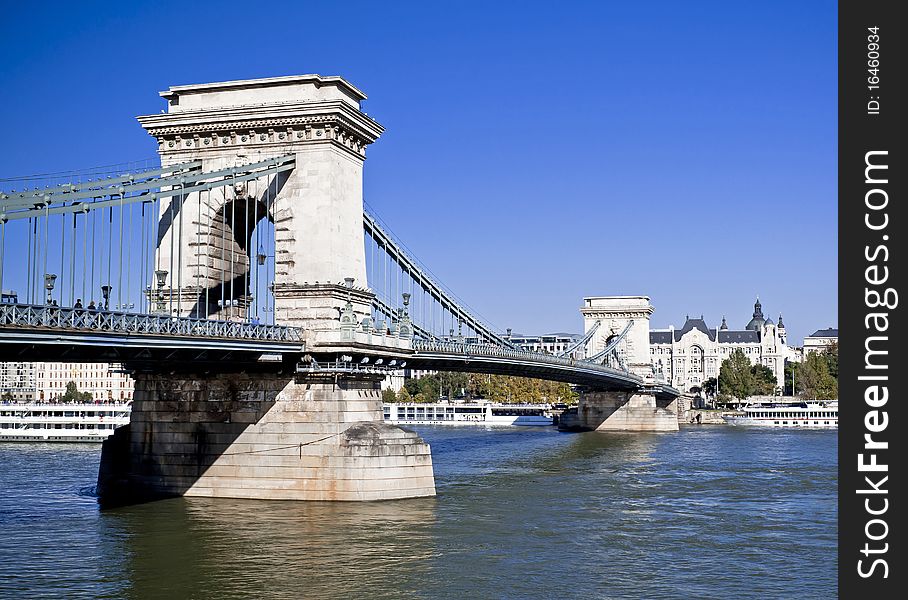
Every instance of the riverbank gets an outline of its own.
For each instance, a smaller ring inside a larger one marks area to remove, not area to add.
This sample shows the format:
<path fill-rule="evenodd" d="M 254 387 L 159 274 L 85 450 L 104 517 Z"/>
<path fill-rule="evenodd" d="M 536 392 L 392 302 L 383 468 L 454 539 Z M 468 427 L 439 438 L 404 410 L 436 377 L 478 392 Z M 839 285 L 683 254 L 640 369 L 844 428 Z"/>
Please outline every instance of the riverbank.
<path fill-rule="evenodd" d="M 679 424 L 719 424 L 726 425 L 726 421 L 722 417 L 723 415 L 734 414 L 736 411 L 708 409 L 689 409 L 679 415 Z"/>

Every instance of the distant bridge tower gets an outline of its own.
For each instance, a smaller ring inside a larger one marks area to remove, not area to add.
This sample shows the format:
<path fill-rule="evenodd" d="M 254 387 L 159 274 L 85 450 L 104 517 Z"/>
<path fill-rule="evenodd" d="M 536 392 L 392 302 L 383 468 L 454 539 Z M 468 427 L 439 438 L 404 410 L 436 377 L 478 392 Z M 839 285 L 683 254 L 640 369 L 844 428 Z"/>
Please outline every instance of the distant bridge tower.
<path fill-rule="evenodd" d="M 264 219 L 274 226 L 273 271 L 274 319 L 277 323 L 303 326 L 313 330 L 337 328 L 339 312 L 352 292 L 342 284 L 346 278 L 354 278 L 353 305 L 359 319 L 369 314 L 372 296 L 368 292 L 363 235 L 362 177 L 366 146 L 376 140 L 384 129 L 359 109 L 366 95 L 342 78 L 306 75 L 172 87 L 159 94 L 168 101 L 167 113 L 137 117 L 140 123 L 157 141 L 163 166 L 200 159 L 206 172 L 285 155 L 295 155 L 295 168 L 260 180 L 188 194 L 182 202 L 161 202 L 157 260 L 166 274 L 167 304 L 173 299 L 179 314 L 241 319 L 253 290 L 249 290 L 250 272 L 256 260 L 265 260 L 252 237 L 256 219 Z"/>
<path fill-rule="evenodd" d="M 649 320 L 654 310 L 647 296 L 586 297 L 581 312 L 584 318 L 585 331 L 589 331 L 599 323 L 598 328 L 588 344 L 588 354 L 595 356 L 616 342 L 615 348 L 625 366 L 630 372 L 643 378 L 646 385 L 641 389 L 632 392 L 587 390 L 581 393 L 577 414 L 565 418 L 562 424 L 572 428 L 606 431 L 678 431 L 677 406 L 672 398 L 658 397 L 650 355 L 649 334 Z"/>
<path fill-rule="evenodd" d="M 584 319 L 584 328 L 585 332 L 593 328 L 598 321 L 602 324 L 588 343 L 589 354 L 594 354 L 605 348 L 609 343 L 611 338 L 620 334 L 629 323 L 633 323 L 617 349 L 631 372 L 651 382 L 653 378 L 649 343 L 650 317 L 654 310 L 649 297 L 643 296 L 607 296 L 603 297 L 586 297 L 581 312 Z"/>

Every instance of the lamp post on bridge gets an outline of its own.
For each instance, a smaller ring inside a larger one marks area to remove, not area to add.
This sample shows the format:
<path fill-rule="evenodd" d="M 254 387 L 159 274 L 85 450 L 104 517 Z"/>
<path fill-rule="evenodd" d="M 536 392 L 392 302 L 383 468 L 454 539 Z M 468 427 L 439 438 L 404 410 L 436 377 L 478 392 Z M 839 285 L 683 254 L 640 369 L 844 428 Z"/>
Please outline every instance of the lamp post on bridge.
<path fill-rule="evenodd" d="M 112 290 L 112 285 L 101 285 L 102 296 L 104 301 L 104 309 L 105 311 L 109 310 L 109 304 L 110 294 Z"/>
<path fill-rule="evenodd" d="M 166 308 L 164 300 L 164 294 L 163 290 L 166 282 L 168 271 L 164 270 L 156 270 L 155 273 L 157 288 L 157 301 L 156 312 L 163 313 Z"/>
<path fill-rule="evenodd" d="M 52 302 L 52 292 L 54 288 L 55 282 L 57 275 L 48 273 L 49 274 L 45 274 L 45 286 L 47 291 L 47 295 L 46 304 L 51 306 Z"/>
<path fill-rule="evenodd" d="M 413 327 L 409 312 L 409 306 L 411 295 L 410 293 L 405 292 L 402 294 L 403 306 L 400 310 L 399 317 L 399 337 L 406 339 L 410 339 L 413 335 Z"/>

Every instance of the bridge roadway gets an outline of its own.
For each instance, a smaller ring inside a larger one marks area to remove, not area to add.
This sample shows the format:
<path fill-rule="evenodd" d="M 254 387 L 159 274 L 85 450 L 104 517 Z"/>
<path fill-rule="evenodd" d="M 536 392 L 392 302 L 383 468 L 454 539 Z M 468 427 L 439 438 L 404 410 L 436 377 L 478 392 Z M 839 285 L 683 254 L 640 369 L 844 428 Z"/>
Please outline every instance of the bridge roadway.
<path fill-rule="evenodd" d="M 136 368 L 167 366 L 173 370 L 196 369 L 249 369 L 261 364 L 256 370 L 271 370 L 285 359 L 297 360 L 306 347 L 297 328 L 272 325 L 108 311 L 16 304 L 0 304 L 0 361 L 90 362 L 120 362 Z"/>
<path fill-rule="evenodd" d="M 341 341 L 308 347 L 302 330 L 293 327 L 178 317 L 31 305 L 0 305 L 0 361 L 30 360 L 84 362 L 122 362 L 129 368 L 164 368 L 178 372 L 203 369 L 211 371 L 234 371 L 238 369 L 261 371 L 283 370 L 302 362 L 303 367 L 296 372 L 329 373 L 322 365 L 332 364 L 338 373 L 346 367 L 337 367 L 339 358 L 348 357 L 343 363 L 354 369 L 364 366 L 391 371 L 403 368 L 425 370 L 480 373 L 532 377 L 616 391 L 648 390 L 659 397 L 672 398 L 679 393 L 666 385 L 647 385 L 641 377 L 626 371 L 586 361 L 483 344 L 472 344 L 414 339 L 405 347 L 392 348 L 385 344 L 366 344 L 353 341 Z"/>
<path fill-rule="evenodd" d="M 358 344 L 322 345 L 309 351 L 308 355 L 316 358 L 320 355 L 326 357 L 347 356 L 351 365 L 360 365 L 367 357 L 372 365 L 380 357 L 384 366 L 395 360 L 398 367 L 403 366 L 409 369 L 437 371 L 481 373 L 536 378 L 580 385 L 590 389 L 617 391 L 643 391 L 654 394 L 659 400 L 671 400 L 680 395 L 679 391 L 663 383 L 648 383 L 641 377 L 627 371 L 592 362 L 483 344 L 472 344 L 442 341 L 429 341 L 414 339 L 410 349 L 385 349 Z"/>

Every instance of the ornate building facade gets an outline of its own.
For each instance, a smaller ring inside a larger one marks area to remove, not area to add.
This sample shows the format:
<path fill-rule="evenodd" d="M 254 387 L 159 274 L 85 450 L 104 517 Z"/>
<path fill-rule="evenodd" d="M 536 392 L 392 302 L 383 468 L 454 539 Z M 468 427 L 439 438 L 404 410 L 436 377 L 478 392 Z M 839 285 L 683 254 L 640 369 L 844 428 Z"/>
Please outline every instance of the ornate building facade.
<path fill-rule="evenodd" d="M 687 318 L 680 330 L 672 326 L 667 329 L 651 330 L 649 335 L 651 360 L 657 376 L 661 375 L 673 387 L 687 393 L 699 393 L 704 382 L 710 378 L 718 378 L 721 363 L 737 348 L 753 363 L 770 368 L 781 388 L 784 378 L 784 369 L 786 362 L 801 362 L 800 350 L 789 346 L 785 327 L 780 314 L 777 324 L 763 315 L 761 302 L 757 299 L 751 319 L 743 329 L 735 330 L 729 328 L 724 316 L 718 329 L 708 327 L 702 315 L 698 318 Z"/>
<path fill-rule="evenodd" d="M 16 401 L 46 401 L 58 399 L 65 394 L 67 384 L 71 381 L 75 383 L 79 392 L 89 392 L 93 401 L 125 401 L 132 400 L 134 389 L 134 380 L 120 365 L 109 363 L 61 363 L 39 362 L 8 362 L 0 364 L 0 396 Z"/>

